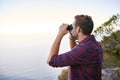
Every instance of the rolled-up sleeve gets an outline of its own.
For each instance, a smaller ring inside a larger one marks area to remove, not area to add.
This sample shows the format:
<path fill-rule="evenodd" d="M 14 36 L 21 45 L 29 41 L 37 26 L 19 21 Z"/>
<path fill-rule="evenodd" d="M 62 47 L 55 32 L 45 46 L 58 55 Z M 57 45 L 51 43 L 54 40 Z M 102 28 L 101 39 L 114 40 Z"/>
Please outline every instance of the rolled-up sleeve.
<path fill-rule="evenodd" d="M 49 65 L 55 67 L 61 67 L 68 66 L 76 64 L 87 64 L 91 63 L 91 60 L 89 60 L 87 49 L 87 47 L 79 45 L 78 45 L 70 51 L 59 55 L 54 55 L 49 62 Z"/>
<path fill-rule="evenodd" d="M 70 54 L 69 52 L 65 53 L 64 53 L 60 55 L 54 55 L 49 62 L 49 65 L 55 67 L 62 67 L 67 66 L 73 64 L 74 64 L 74 60 Z"/>

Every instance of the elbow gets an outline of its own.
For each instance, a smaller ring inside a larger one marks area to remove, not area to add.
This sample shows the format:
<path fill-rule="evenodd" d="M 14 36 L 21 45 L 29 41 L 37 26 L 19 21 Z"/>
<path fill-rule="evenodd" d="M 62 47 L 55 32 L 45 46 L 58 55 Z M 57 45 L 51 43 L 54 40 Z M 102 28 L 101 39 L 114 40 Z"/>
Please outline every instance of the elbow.
<path fill-rule="evenodd" d="M 48 59 L 47 63 L 49 66 L 56 67 L 63 67 L 64 66 L 64 62 L 62 61 L 63 62 L 59 61 L 59 60 L 57 56 L 58 55 L 54 55 L 54 56 Z"/>
<path fill-rule="evenodd" d="M 52 67 L 57 67 L 54 62 L 50 60 L 51 61 L 47 61 L 47 64 Z"/>
<path fill-rule="evenodd" d="M 48 58 L 47 63 L 48 65 L 53 67 L 57 67 L 55 64 L 53 59 L 52 58 Z"/>

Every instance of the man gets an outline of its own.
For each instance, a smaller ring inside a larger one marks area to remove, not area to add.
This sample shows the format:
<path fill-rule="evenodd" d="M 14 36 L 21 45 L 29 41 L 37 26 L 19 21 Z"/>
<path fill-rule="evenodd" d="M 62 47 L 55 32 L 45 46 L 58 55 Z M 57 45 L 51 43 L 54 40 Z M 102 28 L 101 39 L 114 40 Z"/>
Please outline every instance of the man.
<path fill-rule="evenodd" d="M 50 55 L 49 53 L 48 61 L 47 61 L 49 65 L 55 67 L 59 67 L 70 66 L 69 69 L 68 76 L 68 80 L 101 80 L 101 76 L 102 58 L 103 52 L 102 48 L 98 42 L 95 39 L 93 35 L 91 35 L 91 33 L 93 29 L 93 25 L 94 25 L 92 20 L 90 16 L 84 15 L 76 15 L 75 18 L 73 25 L 72 23 L 73 29 L 69 31 L 66 29 L 68 28 L 68 24 L 62 24 L 60 27 L 59 31 L 55 40 L 51 48 Z M 69 32 L 70 34 L 70 44 L 71 50 L 62 54 L 58 55 L 59 49 L 60 44 L 63 37 L 63 36 L 67 34 Z M 75 40 L 77 40 L 78 44 L 76 44 Z"/>

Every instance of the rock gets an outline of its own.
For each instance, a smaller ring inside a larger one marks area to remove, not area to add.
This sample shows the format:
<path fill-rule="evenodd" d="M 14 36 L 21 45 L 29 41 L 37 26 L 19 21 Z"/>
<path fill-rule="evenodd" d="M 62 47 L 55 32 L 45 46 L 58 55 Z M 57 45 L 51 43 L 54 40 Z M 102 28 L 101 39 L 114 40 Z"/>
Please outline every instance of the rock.
<path fill-rule="evenodd" d="M 102 80 L 120 80 L 120 67 L 104 67 L 102 70 Z M 58 80 L 67 80 L 67 78 L 68 70 L 66 69 L 67 70 L 63 70 L 61 74 L 58 78 Z"/>
<path fill-rule="evenodd" d="M 116 72 L 120 70 L 120 67 L 109 67 L 102 69 L 102 80 L 120 80 L 115 74 Z M 118 74 L 118 73 L 117 72 L 117 74 Z"/>

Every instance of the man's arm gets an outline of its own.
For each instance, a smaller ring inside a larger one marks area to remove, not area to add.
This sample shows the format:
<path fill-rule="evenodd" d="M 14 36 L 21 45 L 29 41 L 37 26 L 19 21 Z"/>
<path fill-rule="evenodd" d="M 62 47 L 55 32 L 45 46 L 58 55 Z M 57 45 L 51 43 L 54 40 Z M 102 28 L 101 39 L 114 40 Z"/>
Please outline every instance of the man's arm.
<path fill-rule="evenodd" d="M 69 38 L 70 47 L 71 49 L 75 47 L 76 45 L 75 41 L 70 37 Z"/>
<path fill-rule="evenodd" d="M 58 55 L 60 44 L 63 37 L 62 35 L 58 34 L 51 48 L 50 53 L 48 57 L 47 63 L 49 63 L 49 62 L 54 55 Z"/>
<path fill-rule="evenodd" d="M 64 24 L 60 26 L 59 33 L 58 33 L 56 38 L 51 48 L 50 53 L 48 57 L 47 63 L 49 63 L 49 62 L 54 55 L 58 55 L 60 44 L 63 37 L 67 32 L 68 34 L 67 27 L 69 25 L 66 24 Z"/>

